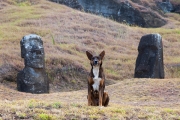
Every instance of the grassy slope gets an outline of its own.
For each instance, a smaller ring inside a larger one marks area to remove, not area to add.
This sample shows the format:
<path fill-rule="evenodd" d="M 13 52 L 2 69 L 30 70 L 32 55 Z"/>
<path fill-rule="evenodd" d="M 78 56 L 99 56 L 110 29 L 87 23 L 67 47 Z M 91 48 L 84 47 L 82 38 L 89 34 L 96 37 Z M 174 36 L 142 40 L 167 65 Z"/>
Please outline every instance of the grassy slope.
<path fill-rule="evenodd" d="M 0 30 L 1 36 L 0 41 L 2 42 L 0 51 L 2 60 L 0 61 L 1 65 L 1 72 L 5 73 L 10 70 L 10 78 L 6 76 L 1 79 L 13 79 L 11 81 L 15 80 L 15 75 L 17 74 L 17 70 L 21 70 L 23 67 L 23 61 L 20 57 L 20 51 L 19 42 L 24 35 L 31 33 L 35 33 L 43 37 L 46 56 L 46 67 L 49 74 L 52 80 L 56 81 L 60 80 L 63 84 L 74 82 L 68 77 L 71 76 L 76 77 L 76 70 L 68 71 L 69 69 L 74 68 L 82 69 L 85 73 L 89 71 L 89 64 L 88 60 L 85 55 L 85 51 L 88 50 L 98 53 L 102 51 L 103 49 L 106 50 L 106 59 L 105 64 L 109 63 L 106 67 L 107 77 L 118 80 L 125 77 L 133 76 L 133 72 L 134 66 L 131 62 L 135 62 L 136 54 L 137 53 L 136 48 L 139 38 L 136 41 L 129 39 L 129 35 L 128 32 L 133 30 L 128 30 L 129 28 L 124 25 L 119 25 L 119 24 L 103 18 L 73 10 L 63 6 L 52 3 L 41 1 L 41 4 L 34 5 L 30 6 L 26 5 L 24 6 L 20 4 L 16 5 L 9 5 L 3 9 L 1 13 L 4 19 L 1 19 L 0 23 L 2 24 Z M 69 74 L 62 78 L 63 73 L 62 69 L 65 69 Z M 117 71 L 117 69 L 121 69 L 126 67 L 128 71 Z M 135 36 L 138 35 L 135 33 L 131 33 Z M 132 52 L 132 56 L 127 55 Z M 5 52 L 4 49 L 9 49 Z M 66 81 L 63 81 L 64 77 Z M 73 80 L 77 82 L 77 79 Z M 130 46 L 130 49 L 127 47 Z"/>
<path fill-rule="evenodd" d="M 12 0 L 3 0 L 0 4 L 0 75 L 1 73 L 0 80 L 3 84 L 0 84 L 0 119 L 11 119 L 16 118 L 39 119 L 43 118 L 56 119 L 62 118 L 71 119 L 89 118 L 90 119 L 96 118 L 103 119 L 155 119 L 179 119 L 179 86 L 180 80 L 178 79 L 157 80 L 143 79 L 132 79 L 137 55 L 137 49 L 139 41 L 142 35 L 150 33 L 159 33 L 163 36 L 164 50 L 164 58 L 166 78 L 180 77 L 178 70 L 172 69 L 172 65 L 176 65 L 180 63 L 180 53 L 179 49 L 180 43 L 180 16 L 176 14 L 167 14 L 168 18 L 168 24 L 162 28 L 150 29 L 135 27 L 131 27 L 121 24 L 112 21 L 104 18 L 70 9 L 70 8 L 43 0 L 35 1 L 36 0 L 31 0 L 24 2 L 16 2 Z M 23 36 L 31 33 L 35 33 L 43 37 L 46 56 L 46 68 L 51 80 L 51 94 L 46 95 L 35 95 L 24 93 L 16 92 L 16 85 L 13 83 L 6 82 L 6 80 L 15 81 L 17 72 L 24 67 L 23 61 L 20 57 L 20 47 L 19 42 Z M 107 89 L 111 98 L 110 106 L 100 110 L 96 107 L 86 107 L 86 90 L 73 92 L 58 92 L 61 91 L 67 91 L 77 89 L 86 89 L 86 79 L 87 71 L 89 71 L 90 66 L 85 54 L 86 49 L 98 54 L 104 49 L 106 52 L 106 57 L 104 61 L 104 67 L 109 84 L 113 81 L 123 81 L 114 85 L 108 86 Z"/>
<path fill-rule="evenodd" d="M 137 57 L 137 49 L 140 38 L 145 34 L 154 33 L 159 33 L 163 36 L 164 50 L 164 58 L 166 78 L 179 77 L 180 75 L 179 70 L 171 66 L 174 65 L 178 65 L 180 61 L 178 46 L 180 46 L 180 17 L 176 14 L 165 14 L 171 19 L 167 19 L 168 24 L 162 28 L 150 29 L 135 27 L 130 27 L 126 25 L 120 24 L 108 19 L 85 13 L 71 9 L 65 6 L 60 5 L 43 0 L 38 1 L 32 0 L 25 0 L 25 2 L 21 2 L 10 0 L 4 0 L 1 2 L 0 13 L 1 18 L 0 21 L 0 73 L 0 81 L 6 80 L 11 81 L 16 81 L 16 76 L 19 70 L 22 70 L 24 66 L 23 61 L 20 57 L 20 47 L 19 42 L 23 36 L 32 33 L 42 36 L 46 55 L 46 69 L 54 86 L 53 91 L 67 91 L 77 89 L 81 89 L 86 87 L 86 77 L 90 67 L 88 60 L 85 54 L 86 49 L 97 54 L 104 50 L 106 51 L 104 63 L 105 70 L 108 81 L 107 83 L 111 85 L 115 81 L 121 81 L 121 80 L 133 77 L 136 57 Z"/>

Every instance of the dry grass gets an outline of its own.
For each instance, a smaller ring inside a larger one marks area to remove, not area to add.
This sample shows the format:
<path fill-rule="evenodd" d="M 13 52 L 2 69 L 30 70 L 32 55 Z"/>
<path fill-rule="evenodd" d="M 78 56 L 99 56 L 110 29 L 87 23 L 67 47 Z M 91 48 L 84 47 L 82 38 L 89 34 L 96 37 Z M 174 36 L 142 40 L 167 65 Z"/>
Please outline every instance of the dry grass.
<path fill-rule="evenodd" d="M 6 87 L 4 83 L 0 85 L 0 119 L 25 119 L 32 120 L 30 119 L 43 120 L 58 120 L 63 119 L 70 120 L 68 119 L 75 120 L 83 119 L 94 120 L 110 119 L 115 120 L 125 120 L 129 119 L 134 120 L 136 119 L 141 120 L 171 120 L 180 119 L 180 114 L 179 110 L 180 104 L 179 100 L 180 90 L 180 79 L 168 79 L 164 80 L 154 79 L 127 79 L 114 85 L 107 86 L 106 89 L 110 96 L 110 101 L 109 106 L 104 108 L 94 107 L 87 107 L 87 90 L 83 90 L 70 92 L 64 92 L 45 94 L 32 94 L 19 92 L 14 89 L 12 89 L 14 84 L 10 83 L 5 84 L 10 84 L 11 88 Z"/>
<path fill-rule="evenodd" d="M 171 0 L 171 2 L 173 2 L 175 4 L 180 4 L 180 1 L 178 0 Z"/>
<path fill-rule="evenodd" d="M 46 66 L 47 70 L 53 81 L 64 81 L 58 78 L 57 74 L 55 74 L 59 69 L 66 68 L 70 66 L 74 66 L 76 68 L 82 68 L 85 72 L 89 71 L 89 63 L 85 55 L 85 51 L 88 50 L 98 53 L 105 49 L 107 58 L 112 60 L 113 64 L 122 64 L 121 62 L 121 58 L 128 57 L 127 54 L 132 53 L 136 53 L 135 49 L 136 51 L 137 42 L 131 42 L 134 44 L 129 43 L 128 27 L 97 16 L 91 15 L 74 10 L 61 5 L 57 5 L 53 3 L 48 3 L 48 6 L 45 1 L 41 1 L 41 4 L 33 5 L 26 4 L 20 5 L 9 5 L 9 7 L 2 9 L 2 16 L 7 19 L 2 19 L 1 31 L 2 35 L 0 39 L 2 41 L 1 48 L 0 52 L 4 54 L 4 60 L 0 62 L 3 66 L 5 60 L 7 64 L 10 64 L 10 66 L 17 67 L 17 70 L 21 70 L 23 67 L 23 61 L 20 57 L 20 51 L 19 42 L 24 35 L 31 33 L 35 33 L 43 37 L 45 50 L 46 54 Z M 125 75 L 118 77 L 120 71 L 115 73 L 116 69 L 115 70 L 110 64 L 107 68 L 107 78 L 109 75 L 109 79 L 121 79 Z M 131 65 L 131 69 L 133 69 L 133 66 L 129 61 L 135 60 L 135 56 L 134 54 L 134 58 L 128 58 L 122 60 L 127 64 Z M 128 72 L 128 76 L 132 76 L 132 73 Z M 133 46 L 129 51 L 128 46 Z M 4 49 L 8 49 L 8 51 L 4 52 Z M 122 56 L 118 54 L 122 52 Z M 105 65 L 109 61 L 105 61 Z M 2 73 L 6 70 L 2 69 Z M 117 58 L 113 55 L 119 56 Z M 9 14 L 4 14 L 3 12 L 7 13 Z M 12 58 L 14 61 L 12 64 Z M 82 77 L 85 79 L 87 77 Z M 130 59 L 132 60 L 125 60 Z"/>
<path fill-rule="evenodd" d="M 180 119 L 179 106 L 179 79 L 152 80 L 150 79 L 133 79 L 134 70 L 137 53 L 137 48 L 142 35 L 152 33 L 159 33 L 163 36 L 164 52 L 164 56 L 165 72 L 166 78 L 175 78 L 180 77 L 179 67 L 180 59 L 179 55 L 180 37 L 180 15 L 168 13 L 167 18 L 168 24 L 160 28 L 149 28 L 131 27 L 124 24 L 120 24 L 108 19 L 74 10 L 62 5 L 60 5 L 43 0 L 36 1 L 34 0 L 1 0 L 0 5 L 0 65 L 0 119 L 35 119 L 40 120 L 63 119 L 130 119 L 166 120 Z M 24 35 L 30 34 L 31 32 L 42 36 L 46 55 L 46 69 L 51 81 L 50 88 L 51 94 L 36 95 L 17 92 L 15 83 L 6 81 L 16 81 L 16 76 L 19 71 L 23 69 L 24 65 L 24 61 L 20 57 L 20 41 Z M 75 90 L 86 89 L 86 77 L 90 68 L 89 62 L 85 54 L 86 49 L 97 54 L 105 49 L 106 53 L 103 65 L 107 80 L 107 85 L 117 83 L 117 84 L 106 87 L 111 99 L 109 107 L 101 109 L 97 107 L 88 107 L 86 104 L 86 90 L 76 91 Z M 149 3 L 145 0 L 141 4 L 147 4 Z M 61 92 L 63 91 L 73 91 L 75 92 Z"/>
<path fill-rule="evenodd" d="M 137 48 L 142 35 L 152 33 L 159 33 L 163 36 L 164 50 L 164 60 L 166 71 L 166 78 L 179 77 L 179 73 L 176 68 L 172 67 L 180 62 L 179 55 L 180 53 L 178 49 L 180 44 L 180 28 L 178 24 L 180 24 L 178 20 L 179 16 L 174 14 L 168 14 L 170 19 L 166 19 L 169 21 L 167 25 L 162 27 L 163 28 L 150 29 L 135 27 L 130 27 L 126 25 L 120 24 L 108 19 L 90 14 L 85 13 L 71 9 L 65 6 L 60 5 L 43 0 L 37 2 L 32 0 L 17 1 L 15 0 L 4 0 L 1 4 L 7 5 L 0 10 L 0 16 L 4 19 L 0 19 L 0 57 L 2 58 L 0 61 L 0 67 L 1 81 L 5 80 L 16 81 L 16 73 L 24 68 L 23 59 L 20 58 L 20 47 L 19 42 L 23 36 L 32 33 L 42 36 L 46 55 L 46 69 L 50 78 L 52 83 L 61 90 L 67 90 L 71 88 L 73 90 L 77 87 L 78 90 L 86 87 L 86 77 L 90 67 L 89 62 L 84 52 L 88 50 L 97 54 L 104 50 L 106 51 L 104 66 L 106 74 L 106 78 L 110 81 L 112 81 L 107 84 L 111 84 L 115 81 L 120 81 L 129 78 L 133 78 L 135 63 L 137 55 Z M 81 88 L 77 85 L 81 83 Z M 4 73 L 9 73 L 8 75 L 4 75 Z M 145 0 L 141 2 L 144 4 Z"/>

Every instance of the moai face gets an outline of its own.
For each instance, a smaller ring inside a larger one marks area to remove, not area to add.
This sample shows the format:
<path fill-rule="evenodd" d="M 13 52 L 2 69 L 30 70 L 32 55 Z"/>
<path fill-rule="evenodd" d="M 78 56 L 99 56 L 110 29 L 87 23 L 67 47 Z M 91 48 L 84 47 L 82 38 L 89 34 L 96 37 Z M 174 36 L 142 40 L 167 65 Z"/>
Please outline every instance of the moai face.
<path fill-rule="evenodd" d="M 33 93 L 39 94 L 42 93 L 48 93 L 49 91 L 49 80 L 47 75 L 45 71 L 44 53 L 43 42 L 40 37 L 40 36 L 33 34 L 28 35 L 24 36 L 20 43 L 21 45 L 21 57 L 24 58 L 25 64 L 25 65 L 24 69 L 17 74 L 17 87 L 18 91 Z"/>
<path fill-rule="evenodd" d="M 21 57 L 25 59 L 25 66 L 31 67 L 34 68 L 44 68 L 44 52 L 43 43 L 40 37 L 36 35 L 32 34 L 29 35 L 24 37 L 21 41 Z"/>
<path fill-rule="evenodd" d="M 138 48 L 138 52 L 139 52 L 138 56 L 136 60 L 135 77 L 138 78 L 164 78 L 164 69 L 163 56 L 163 52 L 162 39 L 160 35 L 158 34 L 148 34 L 150 35 L 146 35 L 141 38 Z"/>

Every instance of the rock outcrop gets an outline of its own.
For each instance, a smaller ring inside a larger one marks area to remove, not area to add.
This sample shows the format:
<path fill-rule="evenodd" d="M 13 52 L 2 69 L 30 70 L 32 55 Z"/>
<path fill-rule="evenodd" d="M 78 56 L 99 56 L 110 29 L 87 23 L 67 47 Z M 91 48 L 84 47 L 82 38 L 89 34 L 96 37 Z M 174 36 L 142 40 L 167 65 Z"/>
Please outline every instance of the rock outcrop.
<path fill-rule="evenodd" d="M 171 0 L 162 0 L 162 2 L 157 2 L 157 4 L 162 11 L 166 13 L 169 12 L 173 12 L 174 10 L 174 8 L 171 2 L 169 1 Z"/>
<path fill-rule="evenodd" d="M 67 6 L 78 9 L 82 10 L 82 9 L 87 12 L 93 13 L 99 15 L 112 19 L 118 22 L 122 22 L 127 24 L 129 25 L 133 25 L 143 27 L 160 27 L 166 24 L 166 21 L 158 12 L 154 11 L 149 7 L 141 5 L 136 1 L 136 3 L 129 0 L 124 1 L 116 0 L 52 0 L 50 1 L 56 2 L 67 5 Z"/>
<path fill-rule="evenodd" d="M 180 14 L 180 1 L 179 3 L 173 2 L 172 3 L 172 4 L 174 8 L 174 10 L 172 12 Z"/>

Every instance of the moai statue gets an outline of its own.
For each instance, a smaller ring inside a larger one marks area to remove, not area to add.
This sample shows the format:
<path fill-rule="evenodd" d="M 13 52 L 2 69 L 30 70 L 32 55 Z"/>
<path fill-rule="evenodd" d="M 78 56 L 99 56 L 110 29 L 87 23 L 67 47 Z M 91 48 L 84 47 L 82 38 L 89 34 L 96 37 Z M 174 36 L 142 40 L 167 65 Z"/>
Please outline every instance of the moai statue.
<path fill-rule="evenodd" d="M 40 36 L 34 34 L 30 34 L 23 37 L 24 38 L 20 41 L 21 49 L 21 57 L 24 58 L 25 68 L 17 74 L 17 87 L 18 91 L 33 93 L 37 94 L 44 93 L 49 93 L 49 82 L 48 77 L 45 71 L 45 67 L 44 54 L 43 42 L 40 37 Z"/>
<path fill-rule="evenodd" d="M 136 60 L 135 73 L 134 77 L 137 78 L 158 78 L 163 79 L 164 77 L 164 70 L 163 55 L 163 51 L 162 38 L 160 34 L 149 34 L 144 36 L 143 36 L 140 41 L 138 48 L 138 52 L 139 52 L 138 56 Z"/>

